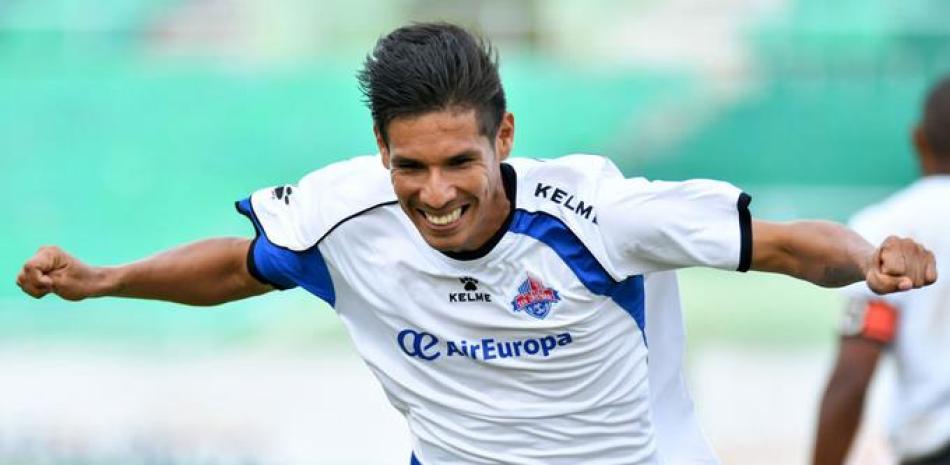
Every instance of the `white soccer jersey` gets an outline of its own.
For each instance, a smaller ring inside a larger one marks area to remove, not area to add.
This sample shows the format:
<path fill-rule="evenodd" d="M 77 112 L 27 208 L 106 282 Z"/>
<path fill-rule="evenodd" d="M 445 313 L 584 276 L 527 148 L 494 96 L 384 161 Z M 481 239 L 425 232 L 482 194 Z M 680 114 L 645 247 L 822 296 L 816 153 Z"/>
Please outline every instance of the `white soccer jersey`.
<path fill-rule="evenodd" d="M 430 248 L 397 203 L 388 174 L 377 156 L 358 157 L 314 171 L 295 185 L 260 190 L 237 205 L 253 221 L 258 232 L 248 263 L 257 278 L 281 288 L 300 286 L 330 303 L 343 321 L 357 349 L 410 427 L 415 463 L 430 465 L 465 464 L 704 464 L 717 462 L 698 426 L 681 371 L 683 328 L 674 269 L 694 265 L 747 270 L 752 239 L 747 196 L 727 183 L 702 180 L 677 183 L 627 179 L 604 157 L 574 155 L 548 161 L 517 158 L 502 166 L 505 187 L 514 208 L 496 244 L 463 257 L 446 255 Z"/>
<path fill-rule="evenodd" d="M 895 358 L 897 369 L 897 388 L 893 397 L 890 430 L 895 449 L 903 459 L 910 459 L 931 454 L 950 444 L 950 373 L 946 358 L 950 351 L 950 271 L 950 176 L 930 176 L 922 179 L 878 204 L 864 209 L 852 219 L 851 226 L 873 244 L 879 244 L 890 234 L 912 238 L 929 248 L 935 255 L 940 278 L 934 285 L 912 291 L 881 296 L 875 295 L 861 282 L 844 289 L 849 298 L 861 300 L 883 300 L 899 311 L 899 319 L 893 343 L 888 348 Z"/>

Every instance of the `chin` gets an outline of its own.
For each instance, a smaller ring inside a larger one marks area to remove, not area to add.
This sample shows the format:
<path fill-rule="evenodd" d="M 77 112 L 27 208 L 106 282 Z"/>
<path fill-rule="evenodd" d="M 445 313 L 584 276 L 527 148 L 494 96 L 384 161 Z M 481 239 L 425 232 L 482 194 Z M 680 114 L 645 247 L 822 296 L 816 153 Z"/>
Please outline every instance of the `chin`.
<path fill-rule="evenodd" d="M 425 234 L 422 235 L 426 243 L 431 247 L 441 252 L 461 252 L 466 250 L 465 241 L 459 239 L 454 237 L 442 237 Z"/>
<path fill-rule="evenodd" d="M 429 246 L 441 252 L 460 252 L 464 250 L 464 246 L 458 243 L 458 241 L 448 241 L 440 239 L 434 239 L 426 238 L 426 241 Z"/>

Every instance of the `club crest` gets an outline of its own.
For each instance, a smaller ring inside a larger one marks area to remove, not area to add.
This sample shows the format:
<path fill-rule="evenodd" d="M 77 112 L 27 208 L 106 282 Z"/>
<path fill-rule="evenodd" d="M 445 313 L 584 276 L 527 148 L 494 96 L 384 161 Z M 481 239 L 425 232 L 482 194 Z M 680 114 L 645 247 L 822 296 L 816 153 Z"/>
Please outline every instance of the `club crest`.
<path fill-rule="evenodd" d="M 551 311 L 553 305 L 561 300 L 557 291 L 547 287 L 538 279 L 529 274 L 527 280 L 522 283 L 518 289 L 519 294 L 516 295 L 512 302 L 512 308 L 515 313 L 522 311 L 535 318 L 540 319 L 546 318 Z"/>

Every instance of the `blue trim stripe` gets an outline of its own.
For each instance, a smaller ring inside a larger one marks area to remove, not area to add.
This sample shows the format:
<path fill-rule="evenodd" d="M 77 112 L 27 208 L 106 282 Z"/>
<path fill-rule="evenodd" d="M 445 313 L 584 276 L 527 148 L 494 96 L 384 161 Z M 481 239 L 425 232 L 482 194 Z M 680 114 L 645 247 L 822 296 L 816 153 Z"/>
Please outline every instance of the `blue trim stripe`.
<path fill-rule="evenodd" d="M 416 454 L 412 453 L 411 458 L 410 465 L 422 465 L 422 464 L 415 455 Z"/>
<path fill-rule="evenodd" d="M 235 202 L 235 206 L 239 213 L 248 218 L 252 223 L 255 229 L 256 234 L 259 235 L 263 234 L 263 229 L 259 222 L 255 213 L 254 212 L 250 197 Z"/>
<path fill-rule="evenodd" d="M 631 276 L 620 282 L 613 279 L 582 242 L 560 219 L 543 212 L 530 212 L 518 209 L 515 213 L 509 230 L 514 233 L 530 236 L 549 246 L 561 258 L 588 290 L 598 295 L 608 296 L 632 317 L 646 340 L 645 325 L 645 308 L 643 275 Z"/>
<path fill-rule="evenodd" d="M 300 286 L 333 306 L 335 302 L 335 291 L 327 265 L 318 248 L 313 247 L 305 251 L 298 252 L 276 245 L 268 239 L 255 214 L 249 198 L 236 202 L 237 210 L 252 221 L 257 232 L 257 236 L 252 245 L 248 266 L 251 273 L 266 283 L 280 289 L 288 289 Z"/>
<path fill-rule="evenodd" d="M 613 300 L 633 317 L 644 336 L 646 342 L 645 301 L 645 297 L 643 277 L 641 274 L 628 277 L 623 281 L 616 284 L 611 295 L 612 300 Z"/>

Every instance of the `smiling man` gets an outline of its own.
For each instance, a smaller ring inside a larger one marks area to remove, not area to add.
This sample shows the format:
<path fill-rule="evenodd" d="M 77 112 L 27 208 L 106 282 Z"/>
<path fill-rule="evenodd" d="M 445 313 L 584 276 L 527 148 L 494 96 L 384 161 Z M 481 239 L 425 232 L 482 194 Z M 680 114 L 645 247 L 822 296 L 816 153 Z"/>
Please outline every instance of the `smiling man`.
<path fill-rule="evenodd" d="M 390 170 L 393 188 L 400 205 L 429 245 L 438 250 L 451 253 L 459 253 L 477 249 L 500 230 L 511 208 L 503 183 L 501 162 L 510 153 L 514 129 L 511 113 L 504 115 L 499 127 L 490 131 L 499 137 L 488 138 L 477 125 L 477 109 L 460 107 L 442 110 L 411 117 L 404 117 L 376 126 L 377 139 L 384 166 Z M 386 127 L 386 134 L 381 133 L 382 127 Z"/>
<path fill-rule="evenodd" d="M 36 298 L 52 292 L 68 299 L 110 295 L 208 305 L 298 286 L 332 304 L 395 408 L 405 415 L 411 433 L 414 464 L 644 464 L 717 463 L 697 423 L 681 372 L 683 331 L 674 269 L 692 266 L 779 272 L 830 287 L 864 281 L 877 293 L 904 291 L 935 282 L 934 256 L 914 241 L 891 237 L 876 248 L 840 225 L 818 222 L 776 224 L 751 220 L 750 197 L 731 185 L 717 181 L 658 182 L 625 178 L 607 158 L 575 154 L 546 161 L 523 158 L 508 160 L 514 141 L 514 117 L 507 110 L 492 48 L 464 30 L 448 24 L 419 24 L 401 28 L 380 39 L 358 76 L 372 113 L 379 155 L 359 157 L 318 169 L 295 185 L 263 189 L 236 205 L 253 223 L 258 236 L 249 239 L 211 239 L 175 249 L 135 263 L 113 268 L 89 267 L 56 247 L 43 248 L 25 264 L 17 283 Z"/>

